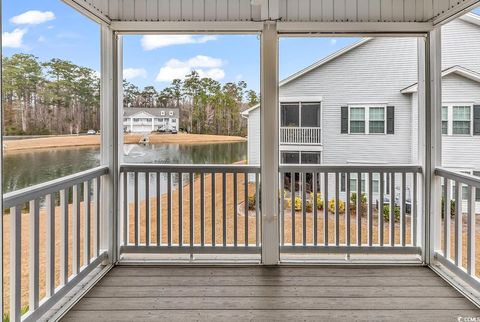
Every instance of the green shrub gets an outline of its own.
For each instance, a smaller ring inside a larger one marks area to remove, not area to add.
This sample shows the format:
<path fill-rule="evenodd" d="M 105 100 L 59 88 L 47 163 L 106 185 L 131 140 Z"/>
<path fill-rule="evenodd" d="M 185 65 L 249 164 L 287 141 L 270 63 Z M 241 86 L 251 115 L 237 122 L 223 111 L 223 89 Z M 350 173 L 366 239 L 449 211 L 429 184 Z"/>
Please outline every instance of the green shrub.
<path fill-rule="evenodd" d="M 306 212 L 311 213 L 313 210 L 313 204 L 312 200 L 308 199 L 307 199 L 305 204 L 305 208 Z"/>
<path fill-rule="evenodd" d="M 450 213 L 451 217 L 454 217 L 456 213 L 456 205 L 455 200 L 451 200 L 450 203 Z M 442 195 L 441 204 L 441 216 L 443 220 L 445 213 L 445 201 Z"/>
<path fill-rule="evenodd" d="M 21 307 L 20 314 L 22 315 L 26 314 L 29 310 L 29 306 L 27 305 Z M 2 320 L 4 322 L 10 322 L 10 317 L 9 313 L 4 313 Z"/>
<path fill-rule="evenodd" d="M 356 206 L 357 198 L 357 193 L 352 191 L 350 199 L 351 203 L 355 204 Z M 361 193 L 361 198 L 360 200 L 362 205 L 367 203 L 367 198 L 365 193 Z"/>
<path fill-rule="evenodd" d="M 388 205 L 384 205 L 383 208 L 383 217 L 385 222 L 389 222 L 390 218 L 390 206 Z M 394 209 L 394 218 L 395 222 L 398 222 L 400 219 L 400 208 L 399 206 L 395 206 Z"/>
<path fill-rule="evenodd" d="M 320 192 L 319 191 L 316 195 L 316 199 L 317 207 L 318 210 L 322 210 L 323 208 L 323 200 Z M 314 196 L 314 192 L 310 193 L 310 199 L 313 200 Z"/>
<path fill-rule="evenodd" d="M 328 207 L 329 212 L 334 213 L 335 213 L 336 209 L 335 203 L 335 199 L 331 199 L 329 202 Z M 345 212 L 345 203 L 343 200 L 339 200 L 339 212 L 340 214 L 344 214 Z"/>
<path fill-rule="evenodd" d="M 295 206 L 295 211 L 302 211 L 302 200 L 299 196 L 295 197 L 295 201 L 294 208 Z"/>
<path fill-rule="evenodd" d="M 251 210 L 255 210 L 256 206 L 256 194 L 253 194 L 248 197 L 248 209 Z"/>

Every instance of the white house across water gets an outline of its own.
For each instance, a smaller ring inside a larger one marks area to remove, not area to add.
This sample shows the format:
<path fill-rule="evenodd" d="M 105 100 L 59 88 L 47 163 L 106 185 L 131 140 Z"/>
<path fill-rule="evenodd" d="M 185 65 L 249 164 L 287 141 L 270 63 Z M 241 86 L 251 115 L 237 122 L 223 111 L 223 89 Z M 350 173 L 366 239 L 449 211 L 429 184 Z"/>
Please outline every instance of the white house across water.
<path fill-rule="evenodd" d="M 156 131 L 175 132 L 179 130 L 179 108 L 138 108 L 132 107 L 130 108 L 124 108 L 124 113 L 123 122 L 124 132 L 133 133 L 148 133 Z"/>

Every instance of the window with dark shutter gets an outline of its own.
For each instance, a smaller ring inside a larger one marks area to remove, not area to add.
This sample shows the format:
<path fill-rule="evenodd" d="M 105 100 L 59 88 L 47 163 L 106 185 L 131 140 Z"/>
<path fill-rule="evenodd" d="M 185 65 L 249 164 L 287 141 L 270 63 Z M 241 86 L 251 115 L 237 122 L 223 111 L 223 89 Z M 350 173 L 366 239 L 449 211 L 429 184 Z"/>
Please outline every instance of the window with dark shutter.
<path fill-rule="evenodd" d="M 394 130 L 395 122 L 394 123 L 395 115 L 395 110 L 394 106 L 387 106 L 387 134 L 394 134 Z"/>
<path fill-rule="evenodd" d="M 342 106 L 341 109 L 341 133 L 348 133 L 348 106 Z"/>
<path fill-rule="evenodd" d="M 473 130 L 473 135 L 480 135 L 480 105 L 474 105 L 473 110 L 474 108 L 473 117 L 474 115 Z"/>

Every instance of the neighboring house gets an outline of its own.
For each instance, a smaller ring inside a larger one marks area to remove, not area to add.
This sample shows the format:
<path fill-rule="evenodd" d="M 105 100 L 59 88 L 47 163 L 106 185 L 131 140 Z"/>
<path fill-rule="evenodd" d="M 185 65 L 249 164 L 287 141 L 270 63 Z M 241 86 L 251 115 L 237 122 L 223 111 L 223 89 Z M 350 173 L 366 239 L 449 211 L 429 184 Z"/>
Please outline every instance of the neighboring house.
<path fill-rule="evenodd" d="M 363 39 L 298 72 L 280 82 L 279 96 L 280 104 L 280 164 L 359 164 L 363 163 L 394 164 L 418 164 L 418 158 L 417 57 L 418 41 L 413 38 L 391 38 L 380 37 Z M 442 82 L 443 166 L 476 175 L 480 174 L 480 17 L 474 14 L 468 14 L 442 27 Z M 260 106 L 255 106 L 242 113 L 248 120 L 249 163 L 260 164 Z M 373 176 L 373 192 L 378 192 L 379 177 Z M 480 190 L 477 194 L 477 210 L 480 211 Z M 355 187 L 357 177 L 353 175 L 350 182 Z M 344 182 L 341 188 L 345 190 Z"/>
<path fill-rule="evenodd" d="M 124 131 L 131 133 L 148 133 L 156 131 L 179 131 L 179 108 L 134 108 L 124 108 L 123 123 Z"/>

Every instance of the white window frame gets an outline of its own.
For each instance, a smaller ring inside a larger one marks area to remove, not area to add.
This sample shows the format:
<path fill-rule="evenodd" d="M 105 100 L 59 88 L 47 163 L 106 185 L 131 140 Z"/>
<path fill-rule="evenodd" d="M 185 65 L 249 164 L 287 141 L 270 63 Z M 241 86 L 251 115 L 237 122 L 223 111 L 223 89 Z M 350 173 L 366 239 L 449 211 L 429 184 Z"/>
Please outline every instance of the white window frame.
<path fill-rule="evenodd" d="M 449 102 L 445 102 L 442 104 L 442 108 L 447 106 L 447 112 L 448 110 L 447 117 L 447 134 L 441 134 L 444 136 L 457 136 L 462 137 L 473 136 L 473 106 L 474 104 L 470 102 L 466 103 L 456 102 L 453 103 Z M 468 134 L 453 134 L 453 108 L 454 106 L 463 107 L 469 107 L 470 109 L 470 133 Z"/>
<path fill-rule="evenodd" d="M 323 117 L 322 112 L 323 114 L 322 101 L 320 100 L 316 101 L 308 100 L 304 100 L 296 101 L 298 100 L 286 99 L 288 100 L 284 100 L 280 101 L 280 115 L 279 119 L 281 128 L 288 128 L 288 126 L 282 126 L 282 118 L 281 120 L 282 114 L 282 104 L 293 104 L 297 103 L 298 105 L 298 110 L 299 124 L 297 128 L 301 128 L 304 127 L 302 123 L 302 104 L 306 104 L 310 103 L 312 104 L 316 104 L 318 103 L 320 107 L 320 126 L 316 127 L 311 127 L 321 129 L 322 127 Z"/>
<path fill-rule="evenodd" d="M 348 134 L 355 135 L 386 135 L 387 133 L 387 108 L 386 104 L 352 104 L 348 105 Z M 369 116 L 370 108 L 383 108 L 384 110 L 384 132 L 382 133 L 370 133 L 369 123 L 370 119 Z M 365 112 L 365 132 L 363 133 L 351 133 L 351 128 L 350 130 L 351 122 L 351 109 L 353 108 L 364 108 Z"/>

